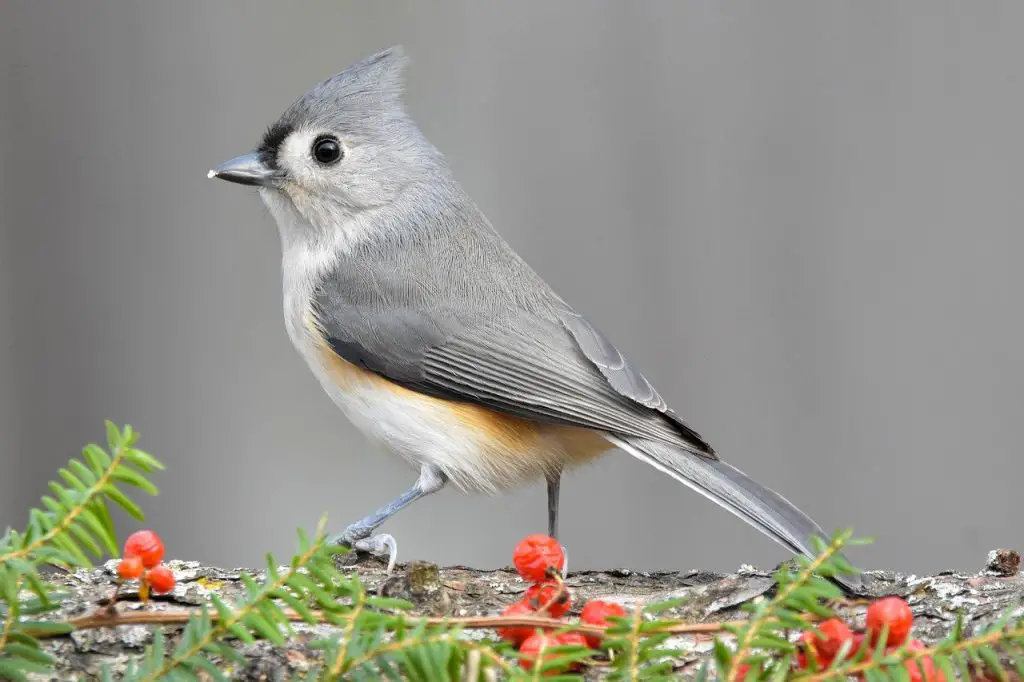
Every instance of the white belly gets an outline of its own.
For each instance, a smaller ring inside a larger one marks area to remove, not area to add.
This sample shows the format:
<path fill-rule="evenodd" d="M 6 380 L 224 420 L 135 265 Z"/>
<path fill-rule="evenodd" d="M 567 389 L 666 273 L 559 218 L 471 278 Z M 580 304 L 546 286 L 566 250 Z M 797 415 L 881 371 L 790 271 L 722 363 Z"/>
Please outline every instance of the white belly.
<path fill-rule="evenodd" d="M 440 468 L 457 487 L 489 493 L 541 479 L 549 472 L 559 471 L 614 447 L 597 433 L 570 427 L 543 425 L 496 412 L 480 406 L 443 400 L 400 387 L 379 376 L 345 361 L 307 335 L 297 346 L 326 392 L 351 422 L 369 439 L 418 467 L 429 464 Z"/>

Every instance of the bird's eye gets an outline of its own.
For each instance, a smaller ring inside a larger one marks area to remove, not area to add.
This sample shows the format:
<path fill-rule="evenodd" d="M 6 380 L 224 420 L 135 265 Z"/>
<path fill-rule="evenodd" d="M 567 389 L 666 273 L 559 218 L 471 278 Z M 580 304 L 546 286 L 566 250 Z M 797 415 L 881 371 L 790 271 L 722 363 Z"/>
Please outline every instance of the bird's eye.
<path fill-rule="evenodd" d="M 329 165 L 338 161 L 342 156 L 342 151 L 341 146 L 337 139 L 333 137 L 323 137 L 317 139 L 313 145 L 312 152 L 315 159 L 320 163 L 324 165 Z"/>

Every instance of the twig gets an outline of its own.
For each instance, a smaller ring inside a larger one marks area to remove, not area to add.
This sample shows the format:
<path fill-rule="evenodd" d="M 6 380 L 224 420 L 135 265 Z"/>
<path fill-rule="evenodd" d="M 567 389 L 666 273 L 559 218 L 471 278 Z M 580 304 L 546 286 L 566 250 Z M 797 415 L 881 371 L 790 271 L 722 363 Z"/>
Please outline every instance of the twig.
<path fill-rule="evenodd" d="M 62 622 L 76 631 L 125 625 L 185 625 L 192 616 L 199 613 L 199 609 L 177 609 L 179 610 L 117 612 L 112 614 L 107 610 L 101 610 Z M 501 627 L 533 627 L 545 629 L 564 629 L 568 623 L 564 620 L 545 617 L 519 616 L 488 616 L 443 618 L 439 617 L 426 617 L 422 618 L 411 616 L 410 622 L 424 621 L 430 625 L 445 625 L 458 626 L 464 629 L 491 629 Z M 676 634 L 712 634 L 724 631 L 728 628 L 742 625 L 745 621 L 722 621 L 705 623 L 681 623 L 643 633 L 647 635 L 663 633 Z M 606 627 L 579 623 L 573 625 L 573 630 L 586 634 L 600 636 L 604 634 Z M 67 633 L 55 633 L 49 630 L 37 630 L 27 627 L 22 630 L 27 635 L 41 639 L 62 636 Z M 300 614 L 292 610 L 284 610 L 290 621 L 301 622 L 305 620 Z M 210 612 L 209 617 L 213 622 L 220 621 L 219 614 Z M 323 623 L 330 622 L 314 611 L 318 622 Z M 351 614 L 343 614 L 343 618 L 349 618 Z"/>
<path fill-rule="evenodd" d="M 480 676 L 481 662 L 481 655 L 479 650 L 471 650 L 467 655 L 463 678 L 463 682 L 477 682 Z"/>

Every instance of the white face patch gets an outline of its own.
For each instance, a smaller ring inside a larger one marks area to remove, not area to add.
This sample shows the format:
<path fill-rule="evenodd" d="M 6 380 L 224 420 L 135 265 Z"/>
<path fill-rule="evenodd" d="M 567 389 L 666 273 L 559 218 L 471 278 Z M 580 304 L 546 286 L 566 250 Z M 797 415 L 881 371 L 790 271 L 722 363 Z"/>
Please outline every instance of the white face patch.
<path fill-rule="evenodd" d="M 350 159 L 350 149 L 342 139 L 338 140 L 342 148 L 342 157 L 340 161 L 328 165 L 322 164 L 313 157 L 312 151 L 314 143 L 318 138 L 327 135 L 337 138 L 338 136 L 328 131 L 305 128 L 299 128 L 292 132 L 284 141 L 278 151 L 278 164 L 287 171 L 292 182 L 300 187 L 310 190 L 327 189 L 340 186 L 346 169 L 342 166 Z"/>
<path fill-rule="evenodd" d="M 278 224 L 286 259 L 298 257 L 301 262 L 300 270 L 317 274 L 339 255 L 348 251 L 373 225 L 364 206 L 352 196 L 351 185 L 361 162 L 360 153 L 335 134 L 322 129 L 298 128 L 286 137 L 278 149 L 277 162 L 287 178 L 280 189 L 261 191 L 261 196 Z M 316 141 L 326 135 L 330 135 L 339 141 L 342 151 L 341 160 L 330 164 L 323 164 L 314 158 L 312 150 Z"/>

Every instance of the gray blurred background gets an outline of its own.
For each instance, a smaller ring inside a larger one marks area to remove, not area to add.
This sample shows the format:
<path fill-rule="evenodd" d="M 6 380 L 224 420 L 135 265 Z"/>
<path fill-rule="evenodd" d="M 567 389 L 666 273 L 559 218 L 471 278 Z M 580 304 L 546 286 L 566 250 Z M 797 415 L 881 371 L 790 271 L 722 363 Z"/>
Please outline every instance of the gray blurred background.
<path fill-rule="evenodd" d="M 71 2 L 7 0 L 0 7 L 0 526 L 21 524 L 59 465 L 103 433 L 103 418 L 136 426 L 146 448 L 166 461 L 159 498 L 142 501 L 173 556 L 231 565 L 258 563 L 264 551 L 291 552 L 296 526 L 311 528 L 325 511 L 336 531 L 406 489 L 416 474 L 366 445 L 328 400 L 287 341 L 282 321 L 277 230 L 253 191 L 205 179 L 207 168 L 250 148 L 286 105 L 308 87 L 378 49 L 401 42 L 410 56 L 408 107 L 498 229 L 555 288 L 602 327 L 724 457 L 795 501 L 828 529 L 850 526 L 878 541 L 853 555 L 862 565 L 920 571 L 980 567 L 989 548 L 1022 545 L 1019 512 L 1024 400 L 1023 229 L 1024 2 L 630 2 L 362 2 L 299 4 L 271 2 Z M 617 451 L 563 485 L 563 533 L 574 567 L 733 568 L 742 562 L 771 566 L 787 554 L 743 523 Z M 543 486 L 538 485 L 495 500 L 444 490 L 384 526 L 400 540 L 401 557 L 489 566 L 507 564 L 515 540 L 545 527 Z"/>

